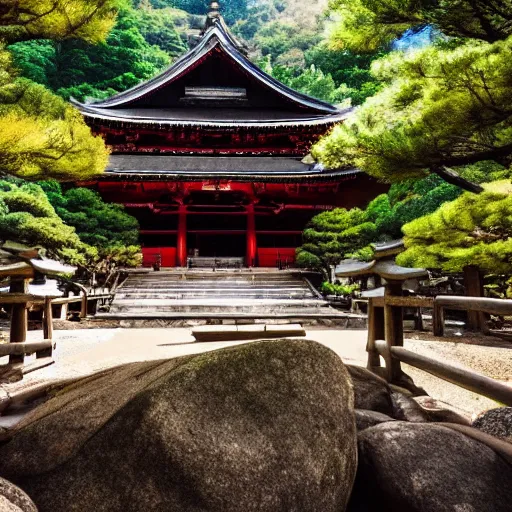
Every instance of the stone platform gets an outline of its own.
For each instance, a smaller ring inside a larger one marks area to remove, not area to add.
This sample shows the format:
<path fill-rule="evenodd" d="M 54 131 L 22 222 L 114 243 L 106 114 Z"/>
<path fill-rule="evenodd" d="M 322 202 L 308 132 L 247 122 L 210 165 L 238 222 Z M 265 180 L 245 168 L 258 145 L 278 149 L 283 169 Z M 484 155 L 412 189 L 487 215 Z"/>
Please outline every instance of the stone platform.
<path fill-rule="evenodd" d="M 160 271 L 132 271 L 117 291 L 109 312 L 96 314 L 97 319 L 121 321 L 131 327 L 136 326 L 136 322 L 155 320 L 172 325 L 176 322 L 189 321 L 188 325 L 207 323 L 259 323 L 265 321 L 280 323 L 320 320 L 341 321 L 341 325 L 353 327 L 361 323 L 358 315 L 344 313 L 330 307 L 304 277 L 300 271 L 277 271 L 273 269 L 202 270 L 167 269 Z M 348 322 L 353 316 L 355 321 Z"/>

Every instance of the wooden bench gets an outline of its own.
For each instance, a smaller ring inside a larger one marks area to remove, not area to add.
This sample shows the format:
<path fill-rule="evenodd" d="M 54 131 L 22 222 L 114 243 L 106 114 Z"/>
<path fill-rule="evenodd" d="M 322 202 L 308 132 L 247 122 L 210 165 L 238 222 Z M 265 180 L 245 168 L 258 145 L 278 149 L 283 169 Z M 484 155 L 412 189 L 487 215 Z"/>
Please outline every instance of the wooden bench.
<path fill-rule="evenodd" d="M 205 326 L 197 327 L 192 330 L 192 334 L 198 342 L 224 341 L 261 339 L 276 338 L 306 336 L 304 328 L 299 324 L 283 324 L 277 325 L 255 324 L 248 325 L 237 325 Z"/>

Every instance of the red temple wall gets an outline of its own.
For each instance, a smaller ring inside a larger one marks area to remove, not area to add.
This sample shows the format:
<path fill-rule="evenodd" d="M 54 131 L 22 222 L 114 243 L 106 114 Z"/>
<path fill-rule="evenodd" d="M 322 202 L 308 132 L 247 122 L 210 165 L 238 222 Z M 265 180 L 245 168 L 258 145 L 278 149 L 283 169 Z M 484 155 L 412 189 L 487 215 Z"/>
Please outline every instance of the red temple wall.
<path fill-rule="evenodd" d="M 258 258 L 258 265 L 261 267 L 277 267 L 279 258 L 283 264 L 293 265 L 295 262 L 295 248 L 258 248 L 257 252 Z"/>
<path fill-rule="evenodd" d="M 145 267 L 151 267 L 158 259 L 160 256 L 160 262 L 163 267 L 172 267 L 176 266 L 176 247 L 143 247 L 142 250 L 143 257 L 143 261 L 142 265 Z"/>

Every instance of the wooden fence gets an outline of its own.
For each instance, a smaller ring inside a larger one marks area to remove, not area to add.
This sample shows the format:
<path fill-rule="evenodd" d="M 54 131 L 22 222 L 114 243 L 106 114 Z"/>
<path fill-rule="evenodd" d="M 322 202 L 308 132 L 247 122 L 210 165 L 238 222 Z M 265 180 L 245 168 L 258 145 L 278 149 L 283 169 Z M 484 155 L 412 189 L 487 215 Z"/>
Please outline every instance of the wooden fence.
<path fill-rule="evenodd" d="M 25 293 L 12 293 L 0 294 L 0 305 L 6 305 L 11 306 L 11 318 L 9 343 L 0 344 L 0 357 L 9 356 L 8 364 L 0 366 L 0 382 L 19 380 L 25 374 L 49 365 L 53 363 L 53 350 L 55 346 L 53 339 L 53 306 L 61 306 L 66 308 L 71 303 L 81 302 L 80 317 L 84 318 L 87 314 L 91 304 L 110 299 L 110 294 L 89 295 L 85 289 L 81 296 L 65 297 L 37 296 Z M 42 322 L 43 328 L 43 340 L 35 342 L 26 342 L 28 323 L 28 310 L 34 306 L 42 308 L 43 312 Z M 36 353 L 36 361 L 25 365 L 25 356 Z"/>
<path fill-rule="evenodd" d="M 512 300 L 508 300 L 474 297 L 448 296 L 439 296 L 435 298 L 409 297 L 401 296 L 401 283 L 388 283 L 383 297 L 370 298 L 368 308 L 368 368 L 392 383 L 402 385 L 408 381 L 400 366 L 402 362 L 420 369 L 447 381 L 512 407 L 512 387 L 473 371 L 460 368 L 456 366 L 429 358 L 403 348 L 403 307 L 424 307 L 433 309 L 434 334 L 442 335 L 444 331 L 444 315 L 446 309 L 462 310 L 500 315 L 512 315 Z M 385 363 L 385 367 L 381 367 L 381 356 Z"/>

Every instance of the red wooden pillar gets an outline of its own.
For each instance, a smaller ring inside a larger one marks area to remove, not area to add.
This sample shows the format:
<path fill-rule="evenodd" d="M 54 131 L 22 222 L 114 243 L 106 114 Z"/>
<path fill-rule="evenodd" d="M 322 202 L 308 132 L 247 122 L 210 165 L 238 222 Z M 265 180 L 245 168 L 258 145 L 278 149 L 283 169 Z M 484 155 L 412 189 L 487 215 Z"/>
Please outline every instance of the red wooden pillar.
<path fill-rule="evenodd" d="M 177 248 L 177 265 L 181 267 L 187 266 L 187 231 L 186 210 L 186 206 L 181 204 L 179 208 L 178 219 Z"/>
<path fill-rule="evenodd" d="M 257 243 L 256 234 L 254 204 L 252 203 L 247 206 L 247 224 L 246 247 L 246 265 L 249 267 L 256 266 Z"/>

